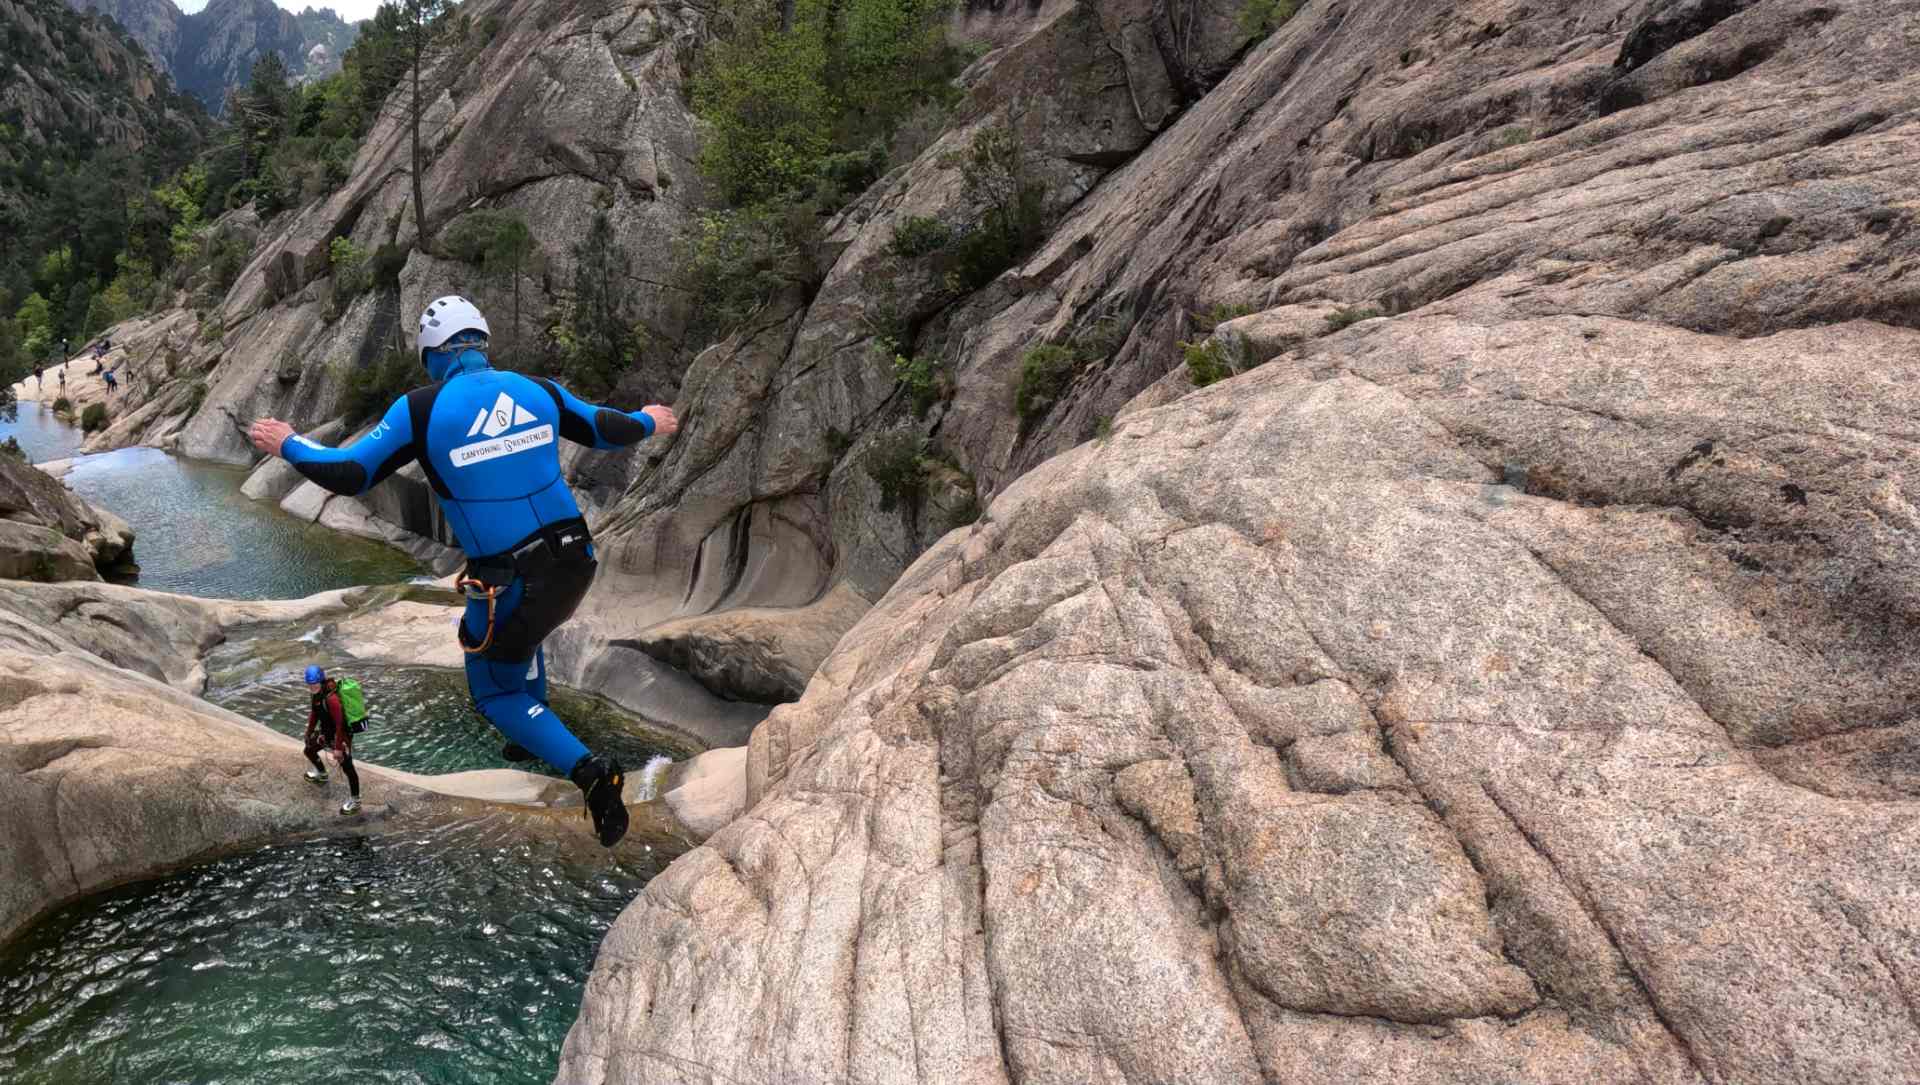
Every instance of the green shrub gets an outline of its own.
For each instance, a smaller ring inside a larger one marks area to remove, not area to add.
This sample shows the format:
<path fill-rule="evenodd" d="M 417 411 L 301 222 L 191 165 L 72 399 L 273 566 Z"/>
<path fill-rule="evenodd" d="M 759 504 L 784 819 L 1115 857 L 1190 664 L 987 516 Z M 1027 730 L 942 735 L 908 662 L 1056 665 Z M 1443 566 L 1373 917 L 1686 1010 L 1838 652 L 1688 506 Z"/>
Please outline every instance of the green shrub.
<path fill-rule="evenodd" d="M 210 278 L 217 292 L 222 296 L 232 287 L 245 267 L 252 250 L 243 238 L 227 237 L 215 243 L 209 265 Z"/>
<path fill-rule="evenodd" d="M 854 440 L 851 434 L 834 426 L 828 426 L 823 433 L 823 441 L 827 449 L 836 461 L 843 456 L 852 447 Z"/>
<path fill-rule="evenodd" d="M 81 416 L 81 427 L 84 432 L 92 432 L 106 427 L 109 422 L 108 414 L 104 404 L 96 402 L 87 405 L 84 409 Z"/>
<path fill-rule="evenodd" d="M 372 275 L 368 265 L 366 252 L 347 237 L 334 237 L 329 244 L 329 261 L 332 271 L 332 302 L 336 309 L 344 310 L 351 301 L 372 286 Z"/>
<path fill-rule="evenodd" d="M 1494 142 L 1497 148 L 1508 148 L 1529 142 L 1532 137 L 1530 129 L 1522 125 L 1514 125 L 1501 130 L 1496 136 Z"/>
<path fill-rule="evenodd" d="M 346 428 L 351 430 L 382 413 L 396 400 L 416 386 L 423 374 L 417 359 L 407 351 L 396 349 L 386 352 L 366 365 L 352 369 L 346 379 L 341 408 Z"/>
<path fill-rule="evenodd" d="M 1044 236 L 1044 187 L 1028 178 L 1025 157 L 1010 126 L 994 125 L 977 131 L 961 161 L 963 191 L 968 201 L 981 210 L 981 218 L 953 244 L 952 284 L 956 289 L 969 292 L 985 286 L 1032 251 Z"/>
<path fill-rule="evenodd" d="M 28 457 L 19 444 L 16 437 L 10 436 L 0 443 L 0 454 L 11 458 L 20 463 L 28 463 Z"/>
<path fill-rule="evenodd" d="M 844 207 L 883 175 L 888 164 L 885 142 L 877 141 L 864 147 L 826 155 L 815 166 L 810 199 L 820 213 L 830 214 Z"/>
<path fill-rule="evenodd" d="M 1298 12 L 1299 0 L 1246 0 L 1238 19 L 1238 28 L 1242 35 L 1250 41 L 1262 40 L 1289 20 Z"/>
<path fill-rule="evenodd" d="M 1220 324 L 1250 314 L 1255 311 L 1251 305 L 1237 303 L 1233 304 L 1214 304 L 1206 314 L 1194 321 L 1201 331 L 1211 331 Z"/>
<path fill-rule="evenodd" d="M 372 282 L 377 287 L 398 289 L 400 276 L 412 251 L 408 246 L 392 243 L 385 243 L 376 248 L 368 266 Z"/>
<path fill-rule="evenodd" d="M 881 436 L 873 441 L 863 459 L 863 467 L 879 488 L 881 511 L 893 511 L 903 500 L 911 511 L 915 510 L 926 490 L 925 439 L 909 431 L 901 430 Z"/>
<path fill-rule="evenodd" d="M 190 415 L 196 413 L 204 402 L 208 389 L 206 380 L 197 380 L 190 386 L 188 395 L 185 405 L 185 414 Z"/>
<path fill-rule="evenodd" d="M 72 406 L 71 402 L 66 396 L 62 396 L 55 399 L 52 404 L 52 410 L 57 413 L 71 412 Z"/>
<path fill-rule="evenodd" d="M 1094 431 L 1094 439 L 1103 444 L 1112 437 L 1113 429 L 1113 421 L 1111 416 L 1103 415 L 1096 420 Z"/>
<path fill-rule="evenodd" d="M 945 248 L 952 240 L 952 231 L 936 218 L 921 216 L 909 216 L 895 224 L 892 235 L 891 251 L 898 257 L 909 259 L 931 254 Z"/>
<path fill-rule="evenodd" d="M 1371 307 L 1342 308 L 1326 318 L 1327 332 L 1329 334 L 1342 330 L 1358 322 L 1379 317 L 1384 314 L 1378 309 Z"/>
<path fill-rule="evenodd" d="M 515 212 L 485 209 L 466 212 L 448 225 L 437 239 L 448 255 L 479 268 L 489 275 L 500 277 L 514 272 L 526 261 L 535 245 L 530 230 L 522 217 Z"/>
<path fill-rule="evenodd" d="M 800 244 L 789 233 L 786 219 L 765 205 L 746 209 L 713 211 L 701 216 L 691 234 L 681 241 L 678 256 L 681 282 L 690 297 L 687 344 L 696 350 L 733 332 L 783 287 L 802 280 L 806 269 Z"/>
<path fill-rule="evenodd" d="M 882 340 L 881 348 L 892 354 L 892 369 L 896 382 L 908 392 L 916 418 L 923 418 L 935 403 L 944 397 L 946 390 L 945 376 L 932 358 L 914 358 L 899 354 L 891 340 Z"/>
<path fill-rule="evenodd" d="M 829 210 L 869 184 L 886 168 L 888 139 L 902 120 L 927 103 L 944 103 L 959 94 L 949 83 L 963 65 L 959 52 L 947 44 L 943 32 L 950 0 L 792 0 L 792 27 L 780 27 L 780 4 L 730 5 L 717 12 L 718 40 L 707 48 L 692 83 L 694 109 L 706 127 L 699 164 L 726 202 L 735 206 L 809 196 L 821 181 L 830 182 L 839 194 L 816 193 Z M 855 155 L 858 161 L 826 162 L 840 155 Z"/>
<path fill-rule="evenodd" d="M 1075 353 L 1083 365 L 1090 365 L 1113 356 L 1124 343 L 1130 330 L 1122 320 L 1116 317 L 1108 317 L 1093 322 L 1074 334 L 1070 341 Z"/>
<path fill-rule="evenodd" d="M 1028 350 L 1023 357 L 1021 375 L 1015 402 L 1016 410 L 1021 419 L 1029 422 L 1043 415 L 1053 407 L 1080 369 L 1080 360 L 1072 348 L 1056 345 L 1041 345 Z"/>
<path fill-rule="evenodd" d="M 1235 375 L 1237 371 L 1233 360 L 1224 344 L 1216 339 L 1210 338 L 1200 343 L 1181 342 L 1181 346 L 1190 378 L 1196 388 L 1204 387 Z"/>
<path fill-rule="evenodd" d="M 730 40 L 718 40 L 709 51 L 706 66 L 694 82 L 693 105 L 697 114 L 709 124 L 699 164 L 727 203 L 741 206 L 805 189 L 820 159 L 830 153 L 834 103 L 822 79 L 828 51 L 823 38 L 810 34 L 784 34 L 755 27 Z"/>

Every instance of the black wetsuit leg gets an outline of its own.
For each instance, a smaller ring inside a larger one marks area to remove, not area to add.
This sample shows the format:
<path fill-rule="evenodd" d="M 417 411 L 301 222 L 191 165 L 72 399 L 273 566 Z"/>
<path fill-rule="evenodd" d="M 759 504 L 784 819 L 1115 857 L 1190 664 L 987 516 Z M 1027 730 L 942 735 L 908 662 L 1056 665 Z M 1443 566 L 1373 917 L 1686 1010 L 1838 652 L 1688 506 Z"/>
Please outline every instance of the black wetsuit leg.
<path fill-rule="evenodd" d="M 349 784 L 350 790 L 350 795 L 357 798 L 360 793 L 360 785 L 350 748 L 342 752 L 339 759 L 341 769 Z"/>

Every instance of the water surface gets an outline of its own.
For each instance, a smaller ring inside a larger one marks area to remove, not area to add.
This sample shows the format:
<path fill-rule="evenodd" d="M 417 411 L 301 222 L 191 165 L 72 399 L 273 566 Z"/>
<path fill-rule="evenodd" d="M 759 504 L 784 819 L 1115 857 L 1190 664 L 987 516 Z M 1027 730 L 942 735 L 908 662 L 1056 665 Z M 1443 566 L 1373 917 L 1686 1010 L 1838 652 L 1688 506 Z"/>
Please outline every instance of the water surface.
<path fill-rule="evenodd" d="M 303 737 L 311 701 L 302 676 L 306 660 L 321 663 L 333 677 L 353 677 L 363 685 L 371 725 L 354 740 L 354 758 L 405 771 L 430 774 L 508 767 L 562 777 L 565 770 L 537 760 L 511 764 L 500 755 L 505 741 L 473 706 L 463 673 L 449 669 L 346 662 L 316 654 L 237 682 L 223 674 L 217 657 L 206 699 L 291 736 Z M 617 756 L 630 771 L 629 801 L 650 797 L 643 787 L 653 782 L 644 766 L 664 767 L 665 759 L 684 758 L 696 751 L 688 745 L 599 699 L 550 686 L 551 707 L 589 748 Z"/>
<path fill-rule="evenodd" d="M 58 419 L 47 404 L 24 399 L 10 408 L 0 408 L 0 442 L 11 436 L 16 439 L 30 462 L 39 463 L 68 458 L 78 453 L 84 434 L 77 428 Z"/>
<path fill-rule="evenodd" d="M 273 504 L 253 501 L 240 493 L 246 470 L 186 459 L 153 448 L 137 447 L 79 457 L 64 480 L 77 494 L 125 519 L 136 531 L 135 556 L 140 568 L 138 586 L 203 597 L 245 599 L 297 598 L 331 588 L 401 582 L 424 571 L 411 557 L 383 544 L 350 536 L 286 515 Z"/>
<path fill-rule="evenodd" d="M 20 1085 L 117 1082 L 144 1085 L 293 1085 L 297 1083 L 495 1085 L 550 1082 L 598 942 L 621 909 L 658 869 L 648 853 L 638 848 L 603 853 L 481 821 L 426 831 L 314 841 L 271 848 L 97 895 L 55 913 L 0 949 L 0 1081 Z"/>

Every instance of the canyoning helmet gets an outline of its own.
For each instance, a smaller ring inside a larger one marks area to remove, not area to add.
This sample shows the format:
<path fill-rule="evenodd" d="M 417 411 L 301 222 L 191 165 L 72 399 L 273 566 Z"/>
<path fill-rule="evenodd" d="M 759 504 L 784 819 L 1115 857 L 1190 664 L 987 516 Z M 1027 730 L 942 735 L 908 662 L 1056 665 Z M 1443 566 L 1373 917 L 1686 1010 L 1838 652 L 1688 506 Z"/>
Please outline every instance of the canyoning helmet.
<path fill-rule="evenodd" d="M 304 681 L 309 684 L 319 684 L 323 682 L 325 675 L 323 669 L 317 665 L 309 665 L 305 668 Z"/>
<path fill-rule="evenodd" d="M 421 315 L 418 342 L 422 364 L 433 374 L 429 353 L 445 345 L 462 331 L 477 331 L 482 337 L 490 334 L 487 322 L 474 304 L 462 296 L 448 295 L 437 299 L 428 305 Z"/>

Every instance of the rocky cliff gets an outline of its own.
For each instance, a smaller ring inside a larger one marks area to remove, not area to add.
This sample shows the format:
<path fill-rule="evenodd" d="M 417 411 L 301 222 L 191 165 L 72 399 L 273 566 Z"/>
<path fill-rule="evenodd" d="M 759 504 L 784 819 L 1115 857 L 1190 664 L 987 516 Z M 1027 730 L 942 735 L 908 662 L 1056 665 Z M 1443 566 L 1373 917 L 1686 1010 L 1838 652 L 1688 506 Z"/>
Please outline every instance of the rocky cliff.
<path fill-rule="evenodd" d="M 61 482 L 8 453 L 0 451 L 0 578 L 52 581 L 101 579 L 100 573 L 131 561 L 134 531 L 115 514 L 93 506 L 67 489 Z"/>
<path fill-rule="evenodd" d="M 202 111 L 175 95 L 164 77 L 125 31 L 108 20 L 81 15 L 52 0 L 5 0 L 0 5 L 0 39 L 8 45 L 0 64 L 0 121 L 7 125 L 0 142 L 0 165 L 8 182 L 0 191 L 0 200 L 17 200 L 15 172 L 38 168 L 38 157 L 54 152 L 57 160 L 85 156 L 101 145 L 136 155 L 152 150 L 171 155 L 189 155 L 203 143 L 209 125 Z"/>
<path fill-rule="evenodd" d="M 750 811 L 651 884 L 608 937 L 556 1081 L 1905 1081 L 1920 1047 L 1914 692 L 1917 561 L 1913 191 L 1920 180 L 1920 3 L 1413 3 L 1310 3 L 1205 91 L 1210 65 L 1164 49 L 1168 13 L 1063 4 L 969 18 L 1025 18 L 976 69 L 976 120 L 1034 125 L 1059 223 L 1038 253 L 982 292 L 927 307 L 911 345 L 947 364 L 953 400 L 915 425 L 858 325 L 861 261 L 897 279 L 892 226 L 954 207 L 951 143 L 891 176 L 841 223 L 845 251 L 825 286 L 687 374 L 687 431 L 610 518 L 610 564 L 657 614 L 843 587 L 882 601 L 847 632 L 798 700 L 756 729 L 745 771 Z M 857 464 L 877 428 L 928 432 L 993 499 L 981 521 L 953 532 L 909 509 L 884 514 Z M 1089 342 L 1056 402 L 1023 420 L 1011 403 L 1032 347 Z M 1045 99 L 1078 71 L 1127 98 L 1110 157 L 1074 141 L 1093 98 Z M 1040 32 L 1090 45 L 1020 52 Z M 819 442 L 827 426 L 860 436 L 847 451 Z"/>
<path fill-rule="evenodd" d="M 192 14 L 183 13 L 172 0 L 69 0 L 79 11 L 93 11 L 112 17 L 143 47 L 159 69 L 171 76 L 176 86 L 215 113 L 223 111 L 227 91 L 246 83 L 254 61 L 269 52 L 279 52 L 292 74 L 311 79 L 338 70 L 340 59 L 357 34 L 356 25 L 345 22 L 331 8 L 307 8 L 296 14 L 265 0 L 214 0 Z"/>

